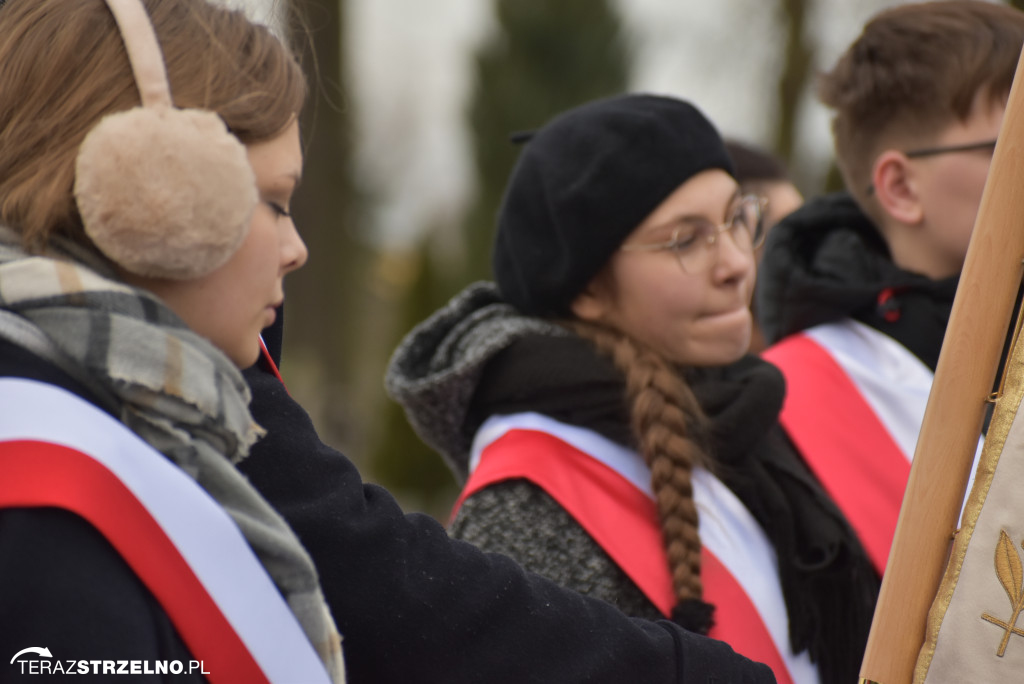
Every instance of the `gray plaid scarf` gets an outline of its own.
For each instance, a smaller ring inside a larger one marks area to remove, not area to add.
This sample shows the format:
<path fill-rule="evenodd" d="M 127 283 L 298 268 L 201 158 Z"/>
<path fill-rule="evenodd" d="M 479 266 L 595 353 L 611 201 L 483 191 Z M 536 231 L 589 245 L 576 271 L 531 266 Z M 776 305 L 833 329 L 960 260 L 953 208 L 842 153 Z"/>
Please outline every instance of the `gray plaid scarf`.
<path fill-rule="evenodd" d="M 281 592 L 335 682 L 345 681 L 340 639 L 321 592 L 314 564 L 288 525 L 234 466 L 263 433 L 248 411 L 250 392 L 239 370 L 213 345 L 188 329 L 177 316 L 152 295 L 117 281 L 109 266 L 81 247 L 57 238 L 46 257 L 26 254 L 16 233 L 0 225 L 0 334 L 60 367 L 95 392 L 100 402 L 136 434 L 179 466 L 228 512 Z"/>

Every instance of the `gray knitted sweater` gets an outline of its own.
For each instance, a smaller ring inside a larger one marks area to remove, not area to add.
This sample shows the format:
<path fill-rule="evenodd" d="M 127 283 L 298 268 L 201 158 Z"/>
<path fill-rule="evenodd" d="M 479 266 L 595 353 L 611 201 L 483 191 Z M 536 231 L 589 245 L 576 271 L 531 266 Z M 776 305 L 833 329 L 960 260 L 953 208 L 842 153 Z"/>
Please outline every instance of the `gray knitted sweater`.
<path fill-rule="evenodd" d="M 501 299 L 493 283 L 475 283 L 456 296 L 445 306 L 410 332 L 392 356 L 385 380 L 388 394 L 403 406 L 410 423 L 422 439 L 441 454 L 461 482 L 467 478 L 470 449 L 476 427 L 470 419 L 470 404 L 487 362 L 520 338 L 536 335 L 564 336 L 571 334 L 560 326 L 544 320 L 523 316 Z M 533 484 L 521 479 L 495 484 L 474 494 L 463 503 L 448 532 L 453 536 L 470 542 L 483 549 L 508 555 L 529 570 L 582 593 L 608 601 L 630 615 L 652 619 L 664 617 L 583 528 L 550 496 Z"/>

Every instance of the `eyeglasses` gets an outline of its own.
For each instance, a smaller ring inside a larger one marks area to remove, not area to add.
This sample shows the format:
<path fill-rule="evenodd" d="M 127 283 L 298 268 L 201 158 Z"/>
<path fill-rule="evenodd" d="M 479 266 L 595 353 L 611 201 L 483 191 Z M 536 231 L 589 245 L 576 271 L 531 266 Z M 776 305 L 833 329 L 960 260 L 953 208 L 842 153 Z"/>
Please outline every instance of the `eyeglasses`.
<path fill-rule="evenodd" d="M 670 251 L 674 252 L 684 272 L 695 276 L 705 272 L 715 263 L 718 254 L 717 245 L 721 234 L 727 231 L 736 246 L 743 250 L 752 252 L 762 243 L 766 232 L 761 214 L 767 202 L 765 198 L 752 194 L 740 197 L 724 224 L 717 225 L 707 219 L 687 217 L 675 220 L 670 241 L 656 244 L 629 244 L 621 246 L 622 251 Z"/>
<path fill-rule="evenodd" d="M 993 140 L 962 144 L 957 145 L 941 146 L 905 151 L 904 154 L 907 158 L 918 158 L 932 156 L 949 153 L 954 153 L 985 150 L 991 153 L 993 152 L 997 141 Z"/>
<path fill-rule="evenodd" d="M 987 151 L 991 156 L 998 140 L 992 140 L 961 144 L 917 149 L 902 152 L 909 159 L 921 158 L 950 153 L 956 153 L 978 151 Z M 872 184 L 867 186 L 866 190 L 869 195 L 874 193 L 874 185 Z"/>

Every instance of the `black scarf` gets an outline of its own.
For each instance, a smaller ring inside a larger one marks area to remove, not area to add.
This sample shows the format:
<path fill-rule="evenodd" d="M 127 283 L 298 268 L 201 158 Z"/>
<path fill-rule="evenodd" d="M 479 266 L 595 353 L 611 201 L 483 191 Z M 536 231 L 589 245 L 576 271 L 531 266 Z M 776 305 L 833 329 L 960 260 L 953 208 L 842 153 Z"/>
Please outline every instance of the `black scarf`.
<path fill-rule="evenodd" d="M 818 666 L 824 684 L 856 680 L 880 581 L 845 518 L 811 475 L 777 421 L 785 391 L 783 378 L 775 367 L 755 357 L 749 357 L 723 368 L 687 370 L 683 373 L 711 422 L 710 434 L 702 437 L 710 447 L 711 469 L 740 499 L 763 528 L 777 554 L 780 579 L 790 621 L 790 639 L 794 652 L 806 651 Z M 608 359 L 598 355 L 591 343 L 576 336 L 554 337 L 537 335 L 519 340 L 490 360 L 473 398 L 470 416 L 473 429 L 491 414 L 533 410 L 567 423 L 589 428 L 623 445 L 637 447 L 630 431 L 623 376 Z"/>

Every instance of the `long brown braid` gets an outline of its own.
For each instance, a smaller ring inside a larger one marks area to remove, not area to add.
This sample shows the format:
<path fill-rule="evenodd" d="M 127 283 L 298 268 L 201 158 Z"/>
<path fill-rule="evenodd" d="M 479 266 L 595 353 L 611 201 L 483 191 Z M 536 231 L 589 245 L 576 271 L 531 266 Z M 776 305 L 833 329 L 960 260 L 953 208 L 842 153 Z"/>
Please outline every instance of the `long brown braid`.
<path fill-rule="evenodd" d="M 706 418 L 685 380 L 658 354 L 617 330 L 592 323 L 573 321 L 570 325 L 575 332 L 595 345 L 599 352 L 609 357 L 624 375 L 632 429 L 641 453 L 650 469 L 674 591 L 678 601 L 702 598 L 701 563 L 701 544 L 698 532 L 698 513 L 694 502 L 691 475 L 693 466 L 707 462 L 707 457 L 696 434 L 706 434 Z"/>

